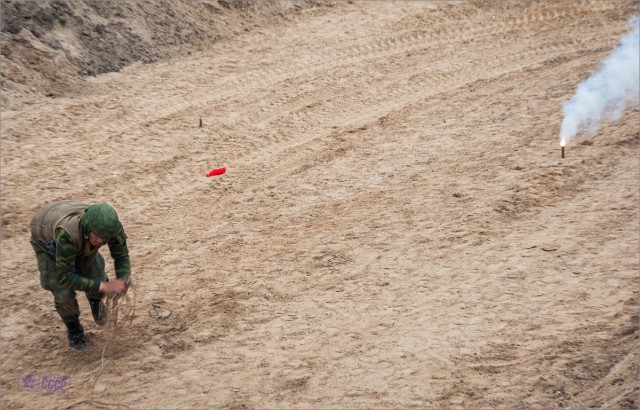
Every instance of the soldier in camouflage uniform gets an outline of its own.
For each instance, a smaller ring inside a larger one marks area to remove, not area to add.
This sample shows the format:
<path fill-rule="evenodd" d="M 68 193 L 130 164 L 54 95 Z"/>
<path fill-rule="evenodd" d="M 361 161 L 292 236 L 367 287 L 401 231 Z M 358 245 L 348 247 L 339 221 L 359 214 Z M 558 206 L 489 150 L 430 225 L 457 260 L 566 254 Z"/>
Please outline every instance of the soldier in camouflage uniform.
<path fill-rule="evenodd" d="M 40 208 L 35 214 L 31 222 L 31 243 L 37 258 L 41 287 L 52 292 L 56 309 L 68 329 L 69 346 L 80 349 L 86 345 L 83 328 L 79 320 L 79 310 L 75 291 L 84 291 L 91 307 L 93 317 L 97 324 L 102 325 L 106 324 L 106 307 L 102 299 L 106 294 L 125 295 L 128 286 L 130 273 L 130 263 L 125 233 L 115 210 L 110 205 L 102 203 L 92 205 L 71 201 L 60 201 L 50 203 Z M 107 243 L 115 265 L 116 280 L 109 281 L 105 272 L 105 261 L 98 249 Z"/>

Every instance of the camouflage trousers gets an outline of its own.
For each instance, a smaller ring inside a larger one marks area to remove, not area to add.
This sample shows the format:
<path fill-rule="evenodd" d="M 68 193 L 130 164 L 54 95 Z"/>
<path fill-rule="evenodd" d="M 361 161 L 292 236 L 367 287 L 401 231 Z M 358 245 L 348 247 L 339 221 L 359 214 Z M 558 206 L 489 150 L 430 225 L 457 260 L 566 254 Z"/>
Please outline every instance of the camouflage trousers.
<path fill-rule="evenodd" d="M 79 319 L 80 313 L 75 290 L 66 287 L 60 284 L 58 278 L 58 272 L 54 257 L 47 253 L 39 246 L 31 241 L 33 247 L 36 254 L 37 262 L 40 275 L 40 283 L 43 288 L 50 291 L 53 295 L 54 299 L 54 305 L 62 320 L 66 323 L 74 322 Z M 108 280 L 105 270 L 105 260 L 101 254 L 99 252 L 89 266 L 86 273 L 82 273 L 78 267 L 75 273 L 101 281 Z M 86 291 L 87 298 L 100 299 L 102 296 L 98 291 L 92 292 Z M 79 259 L 76 262 L 76 267 L 83 266 L 83 261 Z"/>

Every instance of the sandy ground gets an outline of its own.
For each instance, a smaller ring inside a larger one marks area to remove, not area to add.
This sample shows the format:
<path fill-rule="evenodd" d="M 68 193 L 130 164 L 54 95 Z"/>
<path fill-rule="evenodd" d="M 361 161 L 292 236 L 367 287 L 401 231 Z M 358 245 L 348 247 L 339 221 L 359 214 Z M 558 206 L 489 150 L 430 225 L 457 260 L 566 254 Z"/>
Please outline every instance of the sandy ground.
<path fill-rule="evenodd" d="M 523 2 L 369 2 L 338 5 L 326 12 L 259 29 L 212 45 L 206 52 L 151 64 L 138 64 L 90 79 L 93 93 L 71 98 L 42 98 L 17 110 L 2 110 L 2 408 L 201 408 L 224 407 L 293 408 L 539 408 L 638 408 L 638 174 L 639 111 L 629 109 L 618 124 L 605 123 L 595 137 L 578 136 L 561 161 L 557 136 L 562 115 L 561 106 L 615 46 L 638 2 L 578 2 Z M 91 347 L 81 353 L 70 349 L 49 293 L 41 288 L 26 228 L 34 209 L 46 202 L 63 198 L 111 202 L 119 212 L 129 238 L 136 292 L 129 294 L 136 318 L 112 338 L 93 322 L 85 298 L 78 298 Z M 25 389 L 20 376 L 65 375 L 71 383 L 63 396 Z M 227 174 L 205 179 L 205 172 L 226 165 Z M 171 316 L 158 321 L 152 306 Z"/>

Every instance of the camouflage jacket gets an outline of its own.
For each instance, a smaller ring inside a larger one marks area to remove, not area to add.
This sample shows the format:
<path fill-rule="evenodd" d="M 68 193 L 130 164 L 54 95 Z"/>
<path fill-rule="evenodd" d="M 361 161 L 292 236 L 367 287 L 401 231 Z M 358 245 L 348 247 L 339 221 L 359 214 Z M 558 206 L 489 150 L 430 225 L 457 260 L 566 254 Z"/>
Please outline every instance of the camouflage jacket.
<path fill-rule="evenodd" d="M 55 260 L 58 279 L 63 286 L 80 291 L 98 290 L 100 282 L 82 275 L 94 259 L 100 247 L 93 247 L 88 239 L 89 232 L 81 225 L 80 219 L 85 210 L 90 204 L 68 201 L 59 201 L 45 205 L 37 211 L 31 222 L 31 241 L 38 246 Z M 114 264 L 117 278 L 127 278 L 130 274 L 130 262 L 126 240 L 127 236 L 122 229 L 122 232 L 107 242 Z"/>

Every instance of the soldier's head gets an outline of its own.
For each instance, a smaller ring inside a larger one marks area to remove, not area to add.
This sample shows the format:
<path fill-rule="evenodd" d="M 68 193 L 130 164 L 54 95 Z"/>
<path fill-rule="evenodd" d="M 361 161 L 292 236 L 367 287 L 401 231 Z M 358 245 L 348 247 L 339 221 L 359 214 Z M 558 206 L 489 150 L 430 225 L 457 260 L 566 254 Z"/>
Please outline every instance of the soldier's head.
<path fill-rule="evenodd" d="M 81 224 L 89 232 L 89 240 L 93 246 L 99 246 L 104 244 L 122 232 L 122 225 L 114 208 L 106 203 L 98 203 L 88 207 L 81 218 Z"/>

